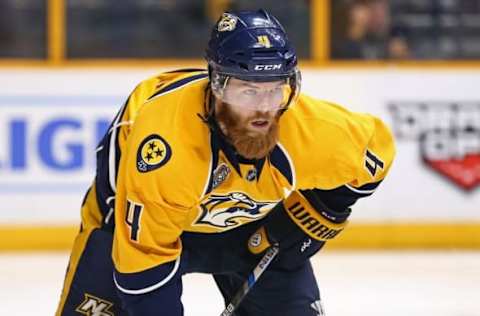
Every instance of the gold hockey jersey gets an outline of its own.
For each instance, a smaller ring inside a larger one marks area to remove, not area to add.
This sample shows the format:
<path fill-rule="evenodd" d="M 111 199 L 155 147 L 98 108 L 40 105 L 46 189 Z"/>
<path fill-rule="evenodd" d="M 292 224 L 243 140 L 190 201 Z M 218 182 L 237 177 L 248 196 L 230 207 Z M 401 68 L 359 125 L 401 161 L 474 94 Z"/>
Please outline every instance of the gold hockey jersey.
<path fill-rule="evenodd" d="M 207 72 L 198 70 L 186 70 L 161 74 L 138 85 L 116 117 L 102 143 L 96 181 L 87 197 L 83 212 L 83 224 L 111 221 L 112 211 L 115 217 L 115 234 L 112 254 L 116 270 L 122 273 L 136 273 L 176 260 L 182 252 L 181 233 L 186 232 L 212 234 L 233 230 L 245 224 L 265 217 L 275 204 L 284 199 L 293 191 L 311 189 L 329 190 L 343 186 L 361 197 L 370 195 L 385 176 L 394 157 L 394 146 L 391 133 L 381 120 L 371 115 L 351 112 L 340 106 L 301 94 L 298 100 L 280 117 L 280 131 L 278 144 L 267 158 L 255 162 L 239 160 L 231 146 L 201 119 L 206 110 L 206 93 L 209 82 Z"/>

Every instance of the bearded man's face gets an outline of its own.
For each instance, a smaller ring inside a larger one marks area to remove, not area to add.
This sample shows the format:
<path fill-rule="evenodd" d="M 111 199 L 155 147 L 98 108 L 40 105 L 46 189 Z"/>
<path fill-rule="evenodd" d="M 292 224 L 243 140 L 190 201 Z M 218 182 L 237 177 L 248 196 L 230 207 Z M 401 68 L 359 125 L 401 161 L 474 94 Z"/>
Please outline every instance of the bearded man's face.
<path fill-rule="evenodd" d="M 278 124 L 280 113 L 283 111 L 290 96 L 291 89 L 286 80 L 278 80 L 263 82 L 247 81 L 229 77 L 222 92 L 215 95 L 216 99 L 215 106 L 216 118 L 219 125 L 224 133 L 240 155 L 249 159 L 260 159 L 266 157 L 275 146 L 278 140 L 279 129 Z"/>
<path fill-rule="evenodd" d="M 278 112 L 264 112 L 258 111 L 245 113 L 236 111 L 230 104 L 223 103 L 218 106 L 216 116 L 217 122 L 221 127 L 223 132 L 240 155 L 248 159 L 260 159 L 266 157 L 275 146 L 278 140 L 278 123 L 279 117 Z"/>

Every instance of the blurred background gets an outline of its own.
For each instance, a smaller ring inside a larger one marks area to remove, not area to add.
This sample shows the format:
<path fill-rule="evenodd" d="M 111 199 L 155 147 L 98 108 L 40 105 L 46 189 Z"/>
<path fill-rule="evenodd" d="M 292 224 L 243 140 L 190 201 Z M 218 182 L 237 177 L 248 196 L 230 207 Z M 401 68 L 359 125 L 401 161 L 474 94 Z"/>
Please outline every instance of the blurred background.
<path fill-rule="evenodd" d="M 120 2 L 111 0 L 3 0 L 0 5 L 0 33 L 1 57 L 59 64 L 69 64 L 77 60 L 142 58 L 155 59 L 201 59 L 210 28 L 223 11 L 247 9 L 260 7 L 267 8 L 283 23 L 297 46 L 299 54 L 304 60 L 323 62 L 327 60 L 418 60 L 477 60 L 480 55 L 480 3 L 476 0 L 316 0 L 289 0 L 278 2 L 271 0 L 250 1 L 246 0 L 125 0 Z"/>
<path fill-rule="evenodd" d="M 83 196 L 95 174 L 95 147 L 115 113 L 138 82 L 161 71 L 187 67 L 205 67 L 203 52 L 212 26 L 224 10 L 266 8 L 281 21 L 297 49 L 303 76 L 303 93 L 344 105 L 353 110 L 375 114 L 389 124 L 397 140 L 397 157 L 389 176 L 373 196 L 355 205 L 350 227 L 313 259 L 327 315 L 402 315 L 479 316 L 480 272 L 480 0 L 193 0 L 0 0 L 0 282 L 6 285 L 0 291 L 0 315 L 53 315 L 59 296 L 70 247 L 79 225 L 79 209 Z M 220 314 L 222 302 L 209 276 L 186 276 L 184 301 L 187 315 Z"/>

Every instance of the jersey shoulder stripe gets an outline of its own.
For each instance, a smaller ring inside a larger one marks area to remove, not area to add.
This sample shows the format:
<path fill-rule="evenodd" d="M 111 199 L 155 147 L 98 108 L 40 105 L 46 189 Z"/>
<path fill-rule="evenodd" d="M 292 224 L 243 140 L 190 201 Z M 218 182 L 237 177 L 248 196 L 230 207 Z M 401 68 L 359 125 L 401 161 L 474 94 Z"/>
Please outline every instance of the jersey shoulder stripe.
<path fill-rule="evenodd" d="M 164 72 L 168 74 L 178 73 L 195 72 L 205 72 L 206 70 L 202 68 L 180 68 L 182 69 L 178 69 L 170 71 Z"/>
<path fill-rule="evenodd" d="M 151 96 L 149 97 L 147 101 L 150 101 L 166 93 L 170 92 L 183 86 L 194 81 L 208 77 L 208 73 L 199 73 L 201 74 L 197 74 L 189 76 L 173 82 L 162 88 L 155 93 Z"/>
<path fill-rule="evenodd" d="M 274 148 L 269 157 L 270 161 L 275 168 L 278 169 L 287 180 L 291 186 L 294 186 L 294 173 L 293 166 L 291 162 L 286 153 L 278 143 Z"/>

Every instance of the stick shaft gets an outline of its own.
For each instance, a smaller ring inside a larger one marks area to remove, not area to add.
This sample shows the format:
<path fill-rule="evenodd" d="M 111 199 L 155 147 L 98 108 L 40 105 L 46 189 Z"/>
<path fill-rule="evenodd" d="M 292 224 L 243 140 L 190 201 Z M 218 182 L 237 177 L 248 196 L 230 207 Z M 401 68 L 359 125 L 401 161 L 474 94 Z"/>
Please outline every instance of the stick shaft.
<path fill-rule="evenodd" d="M 224 311 L 221 314 L 221 316 L 231 316 L 235 310 L 249 291 L 257 281 L 273 260 L 279 252 L 278 246 L 274 245 L 268 249 L 262 258 L 253 270 L 239 289 L 231 301 L 226 307 Z"/>

